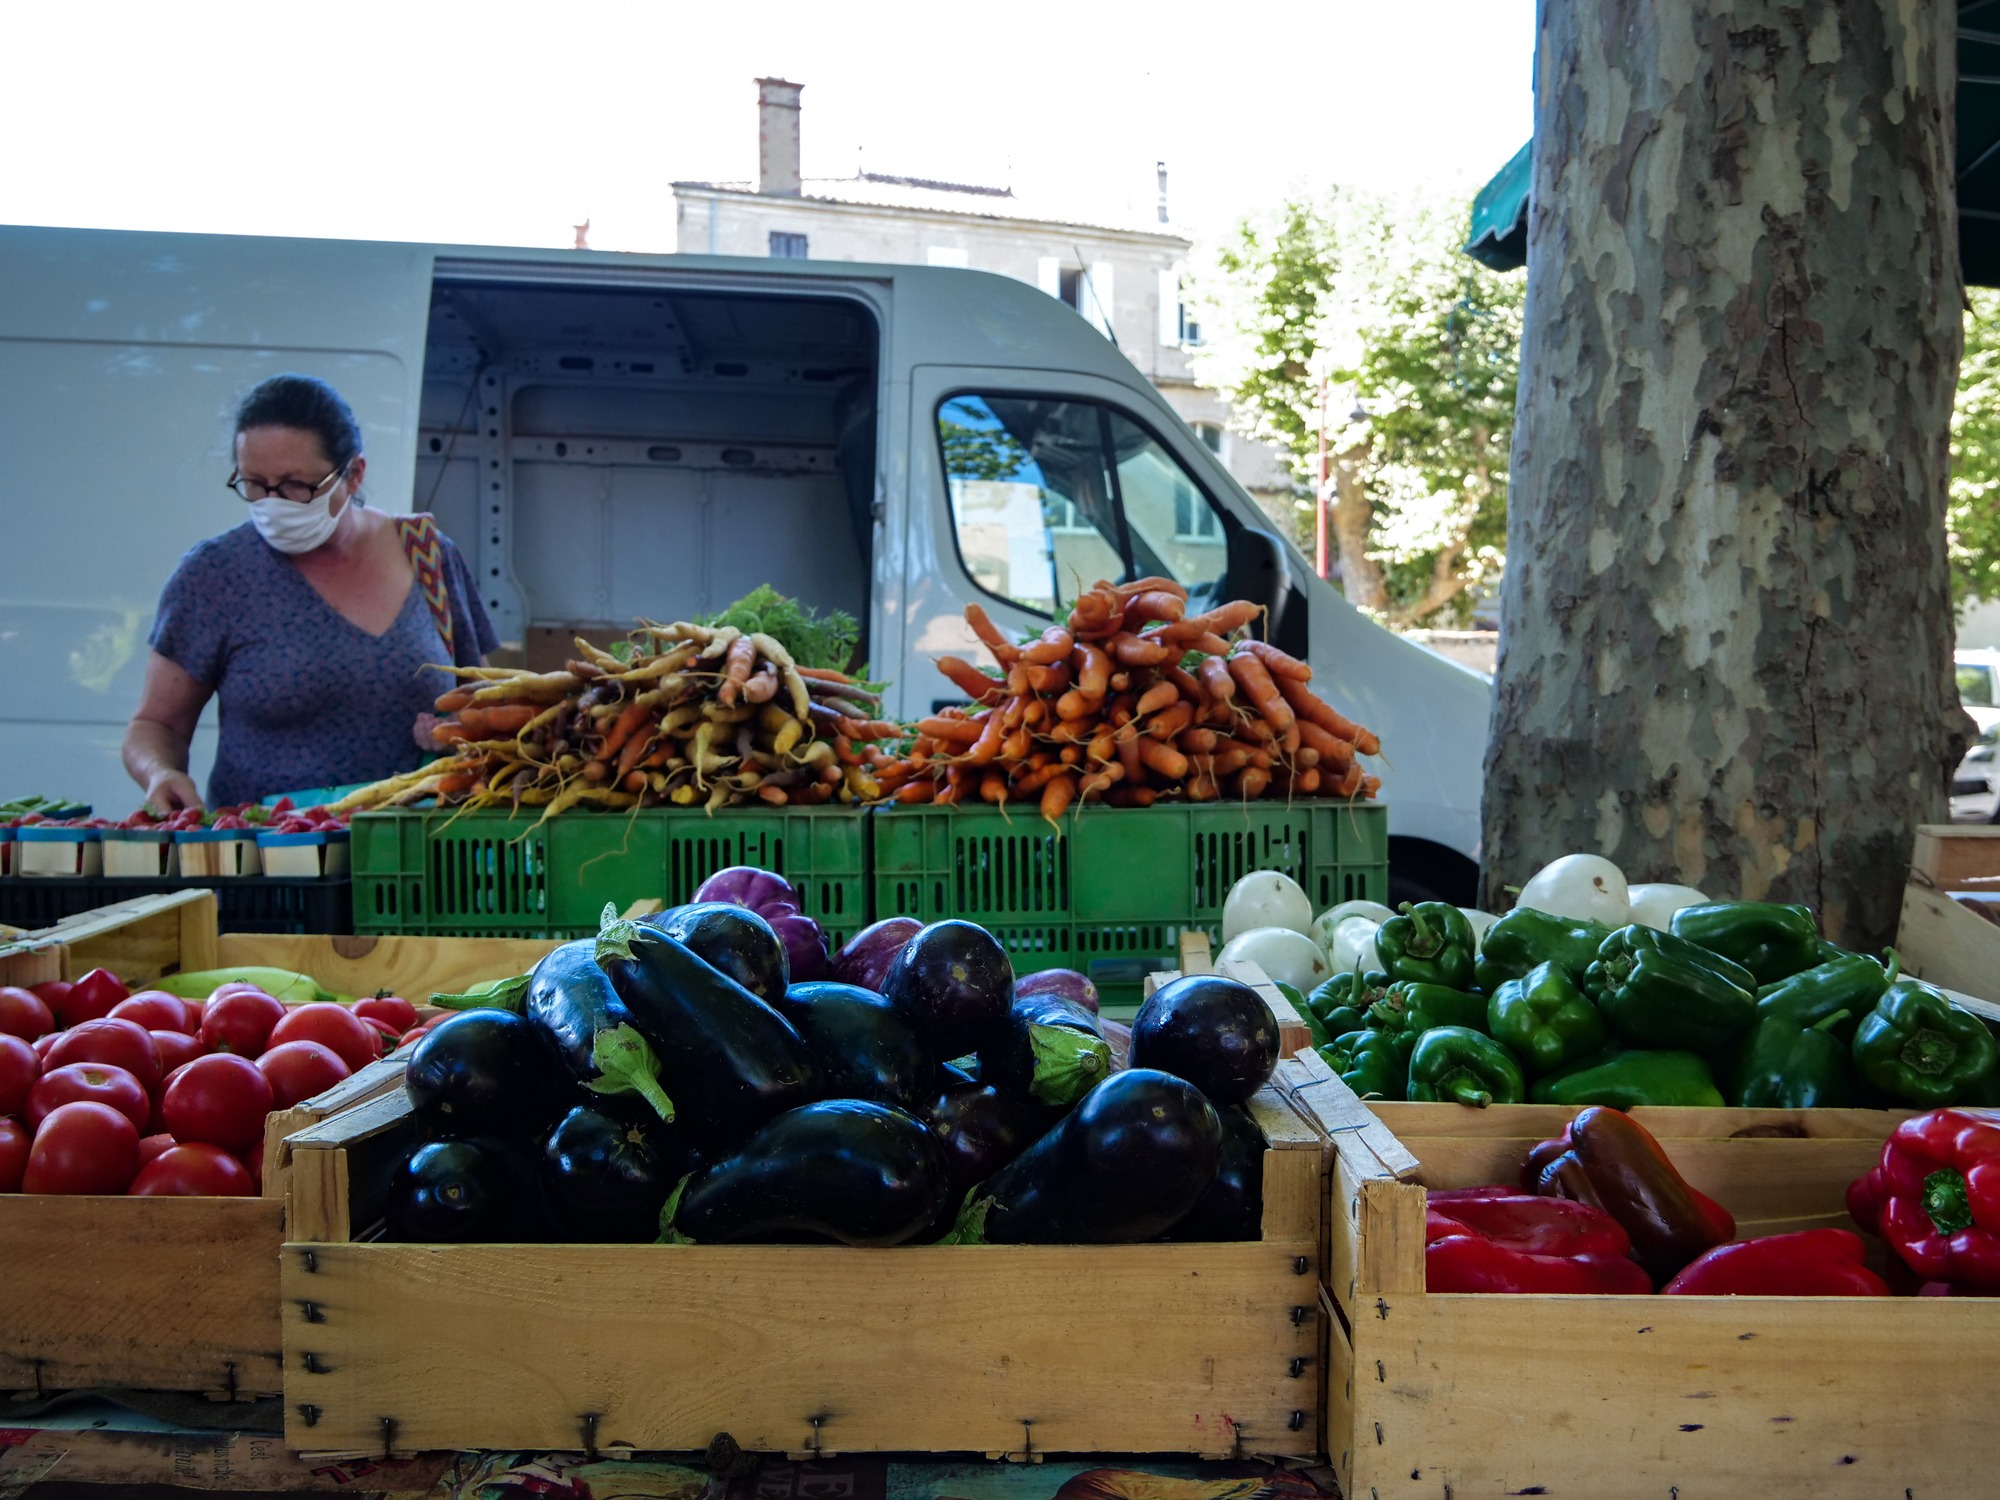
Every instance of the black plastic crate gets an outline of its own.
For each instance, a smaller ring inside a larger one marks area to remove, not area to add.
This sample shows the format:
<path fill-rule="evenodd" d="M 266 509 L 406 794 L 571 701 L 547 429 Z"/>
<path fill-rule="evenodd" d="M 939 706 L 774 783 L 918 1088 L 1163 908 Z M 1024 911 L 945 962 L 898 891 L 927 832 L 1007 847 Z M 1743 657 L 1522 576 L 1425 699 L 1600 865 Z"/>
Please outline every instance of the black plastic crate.
<path fill-rule="evenodd" d="M 99 907 L 145 895 L 203 887 L 214 890 L 218 904 L 218 930 L 227 933 L 299 934 L 315 933 L 352 934 L 352 878 L 288 878 L 253 876 L 211 880 L 129 877 L 16 877 L 0 880 L 0 923 L 32 931 Z"/>

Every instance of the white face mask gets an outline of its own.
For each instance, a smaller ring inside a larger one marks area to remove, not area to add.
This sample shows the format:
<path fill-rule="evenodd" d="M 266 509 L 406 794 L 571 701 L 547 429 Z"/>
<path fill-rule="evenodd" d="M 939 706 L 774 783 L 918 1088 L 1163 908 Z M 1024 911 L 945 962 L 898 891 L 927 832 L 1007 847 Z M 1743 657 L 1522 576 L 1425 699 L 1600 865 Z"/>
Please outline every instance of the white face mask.
<path fill-rule="evenodd" d="M 340 487 L 336 484 L 333 490 L 315 500 L 302 504 L 273 496 L 249 502 L 252 522 L 262 539 L 274 549 L 288 555 L 299 555 L 315 550 L 327 541 L 338 526 L 340 515 L 332 510 L 333 495 Z"/>

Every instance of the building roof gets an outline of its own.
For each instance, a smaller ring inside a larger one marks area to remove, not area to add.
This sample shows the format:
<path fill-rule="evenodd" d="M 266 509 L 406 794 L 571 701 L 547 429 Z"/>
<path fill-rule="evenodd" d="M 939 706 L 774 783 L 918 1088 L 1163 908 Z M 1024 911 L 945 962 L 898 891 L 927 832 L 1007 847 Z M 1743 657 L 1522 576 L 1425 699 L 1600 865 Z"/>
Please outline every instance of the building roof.
<path fill-rule="evenodd" d="M 1120 220 L 1103 216 L 1086 217 L 1063 205 L 1017 197 L 1012 188 L 951 183 L 929 179 L 865 172 L 849 178 L 803 178 L 801 201 L 875 209 L 907 210 L 1052 225 L 1127 236 L 1139 235 L 1187 245 L 1191 242 L 1171 225 L 1144 221 L 1134 216 Z M 674 190 L 791 201 L 757 193 L 754 183 L 739 181 L 684 181 L 672 183 Z"/>

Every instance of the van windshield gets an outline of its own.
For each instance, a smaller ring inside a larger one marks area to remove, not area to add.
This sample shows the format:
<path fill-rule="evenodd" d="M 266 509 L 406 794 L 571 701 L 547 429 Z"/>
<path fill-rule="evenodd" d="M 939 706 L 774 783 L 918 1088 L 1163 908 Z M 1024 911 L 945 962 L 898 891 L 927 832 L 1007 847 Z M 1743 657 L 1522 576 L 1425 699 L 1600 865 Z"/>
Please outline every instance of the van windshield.
<path fill-rule="evenodd" d="M 1993 707 L 1994 703 L 1992 669 L 1986 666 L 1960 664 L 1956 668 L 1957 686 L 1962 706 Z"/>

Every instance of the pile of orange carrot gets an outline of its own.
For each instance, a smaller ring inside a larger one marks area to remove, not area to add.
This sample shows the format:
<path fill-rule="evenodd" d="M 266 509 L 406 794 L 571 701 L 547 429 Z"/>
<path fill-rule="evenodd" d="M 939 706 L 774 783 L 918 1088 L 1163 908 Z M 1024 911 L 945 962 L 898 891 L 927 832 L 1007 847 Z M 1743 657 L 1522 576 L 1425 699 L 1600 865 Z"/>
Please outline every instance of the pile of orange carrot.
<path fill-rule="evenodd" d="M 966 619 L 999 666 L 998 676 L 953 655 L 938 659 L 939 670 L 972 702 L 919 721 L 909 753 L 877 773 L 879 785 L 899 803 L 1035 803 L 1051 821 L 1081 800 L 1144 808 L 1165 797 L 1199 802 L 1270 797 L 1372 797 L 1380 785 L 1358 758 L 1381 753 L 1378 737 L 1331 708 L 1311 690 L 1312 667 L 1248 633 L 1261 610 L 1241 601 L 1189 616 L 1185 590 L 1169 579 L 1150 578 L 1123 585 L 1098 582 L 1077 601 L 1067 620 L 1029 642 L 1010 641 L 977 604 L 966 606 Z"/>
<path fill-rule="evenodd" d="M 619 650 L 604 650 L 579 637 L 563 671 L 543 673 L 497 668 L 453 668 L 463 684 L 438 698 L 436 738 L 453 751 L 447 759 L 362 789 L 341 802 L 343 812 L 428 801 L 469 807 L 540 806 L 546 817 L 580 805 L 617 809 L 667 805 L 716 809 L 749 804 L 780 806 L 875 801 L 883 794 L 876 773 L 894 763 L 881 743 L 902 738 L 902 726 L 881 721 L 877 692 L 840 672 L 800 667 L 775 638 L 732 628 L 644 622 Z"/>

